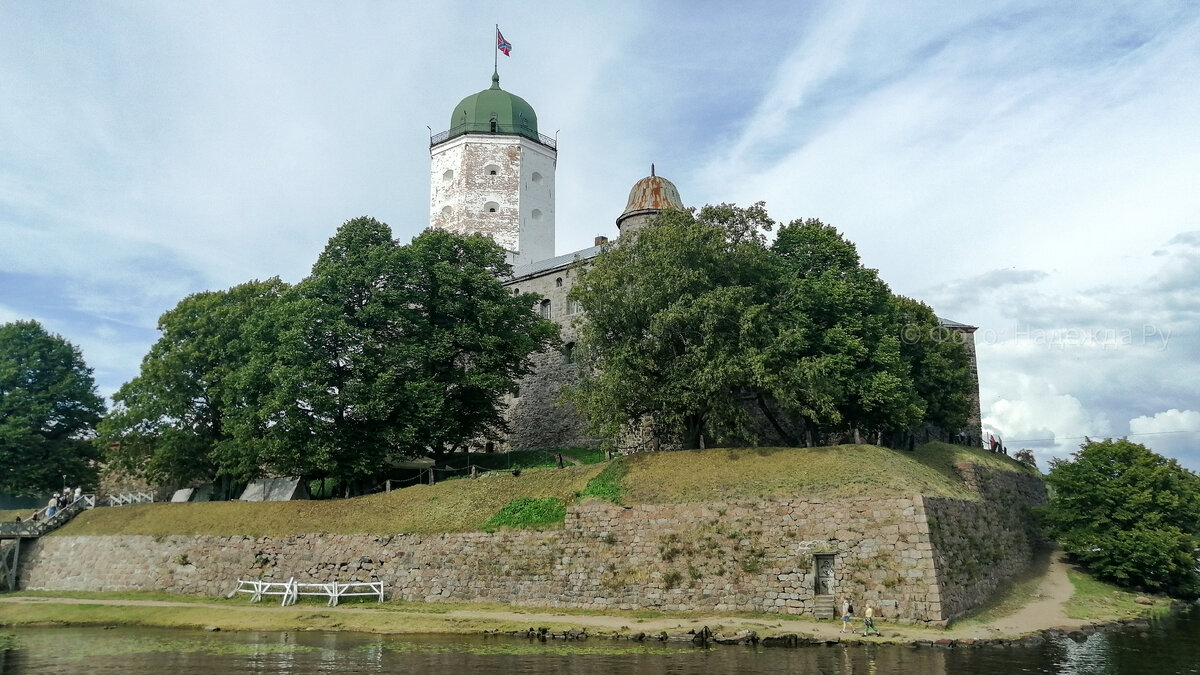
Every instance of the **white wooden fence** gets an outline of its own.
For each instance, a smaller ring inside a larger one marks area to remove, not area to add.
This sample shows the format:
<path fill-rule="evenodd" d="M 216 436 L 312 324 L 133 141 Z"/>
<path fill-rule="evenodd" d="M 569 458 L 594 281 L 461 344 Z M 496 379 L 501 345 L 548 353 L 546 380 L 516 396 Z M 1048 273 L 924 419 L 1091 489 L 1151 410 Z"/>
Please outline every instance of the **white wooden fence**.
<path fill-rule="evenodd" d="M 252 595 L 251 602 L 260 602 L 264 596 L 281 596 L 281 606 L 294 605 L 299 596 L 309 596 L 328 597 L 328 606 L 337 606 L 342 597 L 375 597 L 379 603 L 384 601 L 384 582 L 340 582 L 318 583 L 297 583 L 293 577 L 286 582 L 271 582 L 255 580 L 237 580 L 237 587 L 230 596 L 239 593 L 247 593 Z"/>
<path fill-rule="evenodd" d="M 144 503 L 153 502 L 154 498 L 153 494 L 149 492 L 127 492 L 114 495 L 108 495 L 108 506 L 118 506 L 127 504 Z"/>

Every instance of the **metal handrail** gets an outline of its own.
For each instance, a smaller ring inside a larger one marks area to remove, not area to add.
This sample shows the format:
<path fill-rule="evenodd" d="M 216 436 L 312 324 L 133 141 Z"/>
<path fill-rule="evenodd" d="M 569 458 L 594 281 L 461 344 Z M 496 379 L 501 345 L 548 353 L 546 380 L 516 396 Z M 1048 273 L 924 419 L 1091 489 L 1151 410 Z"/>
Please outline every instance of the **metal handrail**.
<path fill-rule="evenodd" d="M 454 137 L 469 133 L 477 133 L 511 135 L 518 135 L 535 141 L 551 149 L 557 150 L 557 140 L 526 127 L 514 125 L 500 124 L 493 125 L 489 123 L 465 123 L 454 127 L 448 130 L 430 136 L 430 146 L 433 147 Z"/>

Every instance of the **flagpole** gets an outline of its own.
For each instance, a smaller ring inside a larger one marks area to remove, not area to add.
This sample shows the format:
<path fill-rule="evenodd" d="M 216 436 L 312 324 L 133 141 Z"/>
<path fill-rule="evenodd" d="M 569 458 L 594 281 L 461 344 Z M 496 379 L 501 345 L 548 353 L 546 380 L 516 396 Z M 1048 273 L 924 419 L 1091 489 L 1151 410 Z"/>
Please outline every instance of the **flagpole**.
<path fill-rule="evenodd" d="M 498 42 L 499 36 L 498 23 L 495 26 L 495 33 L 493 37 L 494 68 L 494 72 L 498 73 L 498 51 L 499 53 Z"/>

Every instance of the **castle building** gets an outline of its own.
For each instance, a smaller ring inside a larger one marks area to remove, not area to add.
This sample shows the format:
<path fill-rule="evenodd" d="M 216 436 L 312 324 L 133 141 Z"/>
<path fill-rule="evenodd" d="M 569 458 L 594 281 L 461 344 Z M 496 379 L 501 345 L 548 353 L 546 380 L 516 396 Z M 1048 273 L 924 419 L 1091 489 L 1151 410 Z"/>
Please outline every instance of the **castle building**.
<path fill-rule="evenodd" d="M 491 87 L 463 99 L 452 111 L 449 130 L 431 136 L 430 226 L 462 234 L 482 233 L 490 237 L 507 252 L 513 271 L 503 284 L 514 293 L 533 292 L 543 297 L 536 311 L 559 324 L 563 347 L 534 355 L 534 372 L 519 383 L 519 391 L 507 401 L 510 433 L 499 448 L 490 443 L 482 449 L 518 450 L 596 446 L 598 439 L 588 437 L 582 416 L 560 397 L 561 388 L 578 380 L 578 370 L 573 356 L 576 334 L 574 322 L 581 317 L 581 308 L 567 297 L 577 278 L 579 266 L 597 256 L 608 239 L 598 235 L 593 246 L 556 256 L 554 196 L 557 141 L 538 132 L 536 112 L 524 99 L 500 88 L 498 73 L 493 73 Z M 674 183 L 656 174 L 652 164 L 650 174 L 633 185 L 625 208 L 615 221 L 621 237 L 639 231 L 664 209 L 685 209 Z M 942 320 L 942 325 L 963 335 L 968 350 L 973 387 L 966 441 L 978 445 L 982 438 L 973 326 Z"/>

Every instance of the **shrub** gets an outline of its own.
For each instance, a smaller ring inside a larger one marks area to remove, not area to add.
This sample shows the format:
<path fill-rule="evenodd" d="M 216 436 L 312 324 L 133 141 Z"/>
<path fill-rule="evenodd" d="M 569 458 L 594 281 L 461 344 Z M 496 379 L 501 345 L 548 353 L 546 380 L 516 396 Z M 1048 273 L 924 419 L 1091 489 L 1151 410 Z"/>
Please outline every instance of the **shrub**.
<path fill-rule="evenodd" d="M 1179 464 L 1127 439 L 1086 442 L 1069 460 L 1052 460 L 1047 480 L 1053 490 L 1052 502 L 1040 512 L 1053 537 L 1097 578 L 1119 585 L 1192 597 L 1200 590 L 1197 555 L 1200 539 L 1200 477 Z"/>

